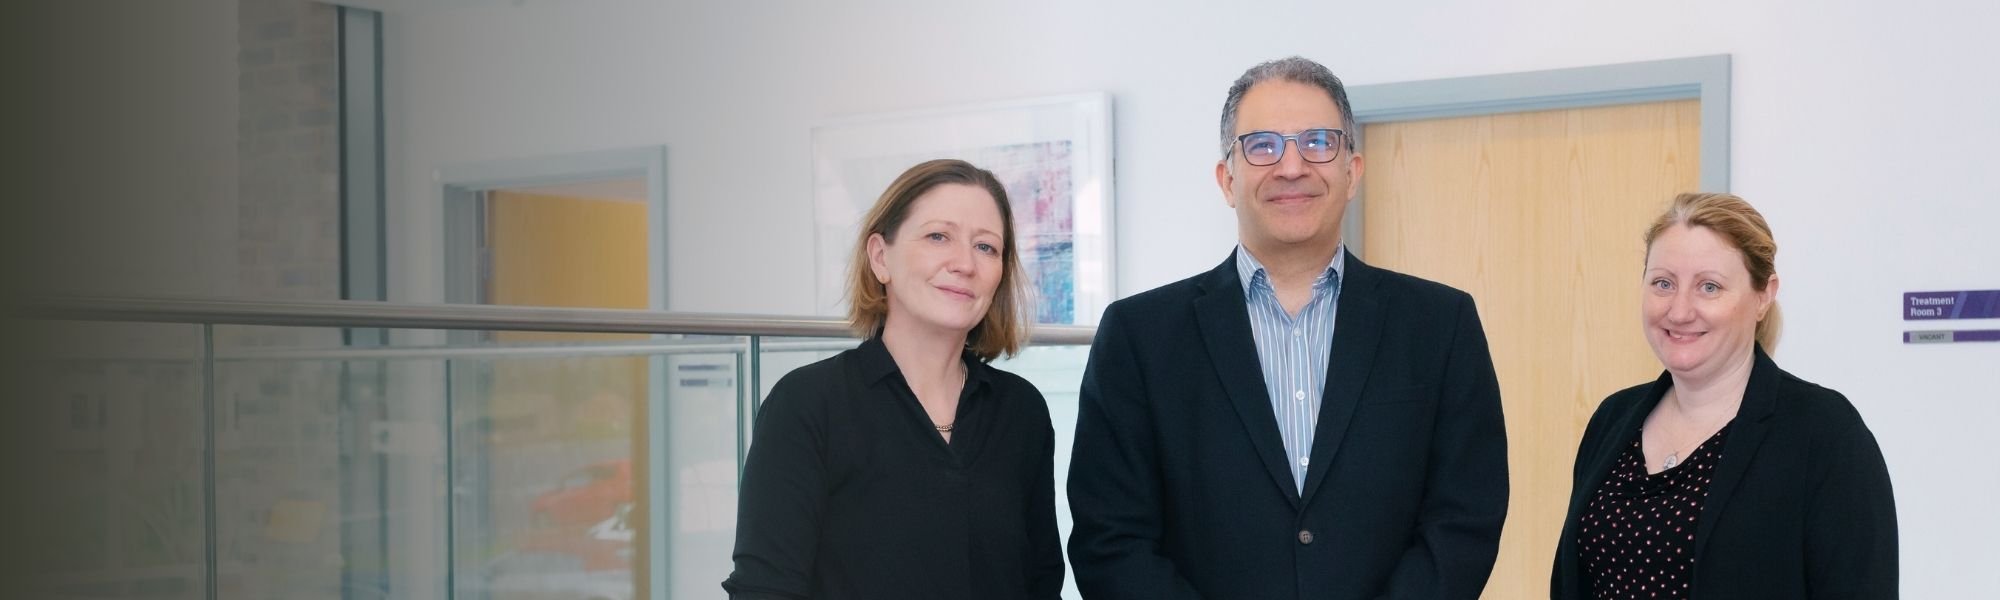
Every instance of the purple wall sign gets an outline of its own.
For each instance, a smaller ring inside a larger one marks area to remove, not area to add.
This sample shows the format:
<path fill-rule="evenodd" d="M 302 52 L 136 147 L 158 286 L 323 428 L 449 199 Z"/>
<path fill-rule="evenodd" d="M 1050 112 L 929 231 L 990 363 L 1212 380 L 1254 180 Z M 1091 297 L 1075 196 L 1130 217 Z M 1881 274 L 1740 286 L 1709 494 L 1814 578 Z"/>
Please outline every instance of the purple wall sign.
<path fill-rule="evenodd" d="M 1905 292 L 1902 310 L 1903 320 L 1977 319 L 2000 318 L 2000 290 L 1978 290 L 1970 291 Z"/>

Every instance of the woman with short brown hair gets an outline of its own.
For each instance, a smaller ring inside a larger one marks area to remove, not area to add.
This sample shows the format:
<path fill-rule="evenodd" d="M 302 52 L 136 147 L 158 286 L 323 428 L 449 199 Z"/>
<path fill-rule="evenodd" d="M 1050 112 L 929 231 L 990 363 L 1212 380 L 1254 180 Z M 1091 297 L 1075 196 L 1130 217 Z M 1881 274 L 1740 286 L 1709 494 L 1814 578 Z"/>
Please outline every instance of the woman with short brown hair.
<path fill-rule="evenodd" d="M 986 364 L 1019 349 L 1025 335 L 1021 281 L 1012 217 L 1005 189 L 991 173 L 961 161 L 937 160 L 916 165 L 891 184 L 868 214 L 857 240 L 849 285 L 850 323 L 865 340 L 860 346 L 782 377 L 759 410 L 741 484 L 734 572 L 723 585 L 733 599 L 882 599 L 886 598 L 1055 599 L 1061 591 L 1064 566 L 1055 522 L 1052 427 L 1044 397 L 1024 379 Z"/>

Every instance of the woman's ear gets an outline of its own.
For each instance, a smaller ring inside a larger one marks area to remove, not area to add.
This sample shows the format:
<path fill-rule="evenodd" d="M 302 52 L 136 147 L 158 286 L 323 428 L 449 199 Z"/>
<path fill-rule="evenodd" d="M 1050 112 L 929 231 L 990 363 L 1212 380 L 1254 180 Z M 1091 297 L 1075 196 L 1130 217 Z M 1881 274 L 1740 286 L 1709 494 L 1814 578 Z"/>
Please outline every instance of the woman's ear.
<path fill-rule="evenodd" d="M 1774 272 L 1768 279 L 1765 288 L 1761 293 L 1758 321 L 1762 321 L 1769 313 L 1771 307 L 1775 305 L 1775 300 L 1779 290 L 1780 282 L 1778 275 Z"/>
<path fill-rule="evenodd" d="M 866 251 L 869 258 L 870 268 L 878 282 L 885 285 L 889 283 L 889 272 L 886 262 L 886 255 L 887 241 L 881 233 L 870 234 L 866 244 Z"/>

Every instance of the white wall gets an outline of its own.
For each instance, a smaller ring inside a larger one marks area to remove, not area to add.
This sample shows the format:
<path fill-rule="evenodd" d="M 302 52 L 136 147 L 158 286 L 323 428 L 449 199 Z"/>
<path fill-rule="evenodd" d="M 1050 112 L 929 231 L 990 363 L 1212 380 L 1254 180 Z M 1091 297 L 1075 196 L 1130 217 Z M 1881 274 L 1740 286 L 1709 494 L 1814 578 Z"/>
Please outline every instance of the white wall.
<path fill-rule="evenodd" d="M 1296 53 L 1320 60 L 1355 85 L 1727 53 L 1734 57 L 1732 188 L 1762 208 L 1777 229 L 1788 336 L 1777 357 L 1788 370 L 1853 397 L 1883 444 L 1897 487 L 1902 531 L 1904 589 L 1910 598 L 1951 597 L 2000 586 L 2000 551 L 1986 541 L 2000 533 L 2000 515 L 1987 508 L 2000 482 L 1986 442 L 2000 417 L 2000 345 L 1902 346 L 1897 317 L 1901 291 L 2000 287 L 2000 184 L 1988 167 L 2000 146 L 2000 88 L 1990 80 L 2000 47 L 1989 30 L 2000 7 L 1970 2 L 1694 2 L 1660 3 L 1442 1 L 1422 3 L 1267 2 L 1250 10 L 1181 2 L 1078 3 L 826 2 L 694 3 L 520 0 L 505 2 L 411 0 L 389 10 L 386 41 L 391 159 L 392 295 L 401 300 L 440 299 L 440 212 L 431 173 L 440 165 L 651 144 L 668 147 L 671 309 L 802 314 L 813 308 L 809 130 L 813 124 L 848 115 L 1100 90 L 1115 98 L 1118 287 L 1123 296 L 1206 269 L 1225 257 L 1234 231 L 1212 182 L 1217 112 L 1227 83 L 1255 61 Z"/>
<path fill-rule="evenodd" d="M 238 77 L 237 1 L 228 0 L 169 3 L 123 0 L 115 2 L 34 2 L 18 8 L 19 36 L 29 50 L 22 71 L 9 73 L 27 80 L 13 94 L 26 105 L 17 129 L 10 127 L 9 138 L 20 135 L 26 150 L 3 210 L 24 215 L 3 228 L 21 227 L 8 242 L 27 240 L 18 246 L 26 280 L 6 282 L 37 293 L 230 295 L 236 292 Z"/>
<path fill-rule="evenodd" d="M 237 166 L 237 3 L 233 0 L 168 3 L 124 0 L 112 2 L 39 2 L 10 4 L 0 35 L 8 46 L 6 145 L 9 149 L 5 199 L 0 201 L 0 294 L 10 304 L 17 294 L 231 294 L 236 290 Z M 48 597 L 51 590 L 96 585 L 108 590 L 141 578 L 202 589 L 202 512 L 188 491 L 198 484 L 200 425 L 199 372 L 192 359 L 201 347 L 198 328 L 185 325 L 19 322 L 8 309 L 1 337 L 0 425 L 9 446 L 3 479 L 12 491 L 0 516 L 10 534 L 0 548 L 7 570 L 0 597 Z M 157 360 L 92 360 L 107 355 L 152 357 Z"/>

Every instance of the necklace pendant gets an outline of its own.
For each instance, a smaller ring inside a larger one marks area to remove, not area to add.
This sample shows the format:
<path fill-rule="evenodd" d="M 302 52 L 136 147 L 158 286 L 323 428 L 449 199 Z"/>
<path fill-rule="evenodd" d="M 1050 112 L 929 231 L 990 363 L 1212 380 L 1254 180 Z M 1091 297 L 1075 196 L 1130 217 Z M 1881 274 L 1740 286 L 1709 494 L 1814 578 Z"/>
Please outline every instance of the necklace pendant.
<path fill-rule="evenodd" d="M 1670 469 L 1676 466 L 1681 461 L 1676 453 L 1669 453 L 1663 461 L 1663 469 Z"/>

